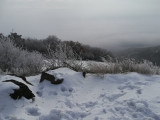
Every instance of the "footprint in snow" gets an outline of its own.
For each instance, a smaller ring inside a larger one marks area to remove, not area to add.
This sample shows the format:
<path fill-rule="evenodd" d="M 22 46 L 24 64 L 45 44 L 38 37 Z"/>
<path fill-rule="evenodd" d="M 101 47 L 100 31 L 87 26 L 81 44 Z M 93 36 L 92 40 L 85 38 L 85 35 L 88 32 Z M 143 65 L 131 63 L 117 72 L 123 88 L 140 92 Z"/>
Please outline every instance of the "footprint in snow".
<path fill-rule="evenodd" d="M 39 97 L 43 97 L 41 96 L 43 95 L 41 91 L 37 91 L 36 93 Z"/>
<path fill-rule="evenodd" d="M 136 82 L 135 85 L 147 85 L 149 83 L 145 82 Z"/>
<path fill-rule="evenodd" d="M 112 102 L 121 97 L 125 95 L 127 93 L 122 92 L 122 93 L 110 95 L 108 96 L 104 93 L 105 94 L 100 94 L 99 98 L 102 98 L 103 100 L 107 99 L 111 102 Z"/>
<path fill-rule="evenodd" d="M 140 87 L 132 85 L 127 85 L 125 86 L 121 86 L 117 88 L 120 90 L 129 89 L 127 90 L 139 89 Z"/>
<path fill-rule="evenodd" d="M 87 117 L 90 113 L 75 111 L 66 111 L 62 110 L 64 111 L 54 109 L 52 110 L 51 110 L 49 114 L 40 116 L 38 120 L 83 120 L 83 118 Z"/>
<path fill-rule="evenodd" d="M 34 108 L 27 108 L 26 110 L 28 114 L 28 115 L 33 116 L 38 116 L 42 114 L 40 113 L 38 108 L 36 108 L 32 107 Z"/>
<path fill-rule="evenodd" d="M 72 103 L 73 102 L 67 99 L 65 101 L 65 105 L 69 108 L 73 108 L 75 105 Z"/>
<path fill-rule="evenodd" d="M 0 120 L 26 120 L 24 119 L 20 119 L 14 116 L 6 116 L 5 119 L 4 119 L 0 117 Z"/>
<path fill-rule="evenodd" d="M 142 94 L 142 89 L 138 89 L 136 92 L 138 93 L 136 94 Z"/>
<path fill-rule="evenodd" d="M 62 92 L 66 92 L 66 91 L 70 92 L 70 93 L 74 91 L 74 89 L 72 88 L 68 88 L 64 86 L 61 86 L 61 90 Z"/>
<path fill-rule="evenodd" d="M 122 93 L 120 94 L 115 94 L 108 96 L 106 96 L 107 99 L 111 102 L 112 102 L 125 95 L 127 93 Z"/>
<path fill-rule="evenodd" d="M 48 95 L 55 96 L 59 94 L 55 91 L 49 91 Z"/>
<path fill-rule="evenodd" d="M 94 120 L 99 120 L 99 118 L 97 117 L 95 117 Z"/>
<path fill-rule="evenodd" d="M 63 92 L 67 91 L 67 88 L 65 86 L 61 86 L 61 91 Z"/>
<path fill-rule="evenodd" d="M 73 92 L 75 90 L 73 88 L 69 88 L 68 90 L 69 92 Z"/>
<path fill-rule="evenodd" d="M 91 108 L 97 105 L 99 103 L 97 101 L 95 102 L 90 101 L 85 103 L 84 104 L 86 108 Z"/>

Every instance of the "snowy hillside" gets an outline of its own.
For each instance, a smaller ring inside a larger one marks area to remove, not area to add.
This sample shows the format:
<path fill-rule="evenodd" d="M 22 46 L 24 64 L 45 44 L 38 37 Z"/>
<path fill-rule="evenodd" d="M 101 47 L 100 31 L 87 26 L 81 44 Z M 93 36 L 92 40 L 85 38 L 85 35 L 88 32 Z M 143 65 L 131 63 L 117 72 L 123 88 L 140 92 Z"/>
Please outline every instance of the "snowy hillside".
<path fill-rule="evenodd" d="M 0 120 L 160 120 L 160 76 L 158 75 L 148 76 L 135 73 L 121 74 L 106 74 L 104 77 L 91 74 L 87 74 L 85 79 L 83 78 L 82 73 L 78 73 L 67 68 L 61 68 L 56 70 L 47 72 L 54 75 L 55 75 L 59 78 L 64 78 L 64 82 L 59 85 L 54 85 L 47 81 L 39 83 L 40 75 L 35 76 L 27 77 L 27 80 L 35 86 L 28 86 L 33 92 L 36 96 L 34 101 L 23 98 L 19 100 L 14 100 L 10 98 L 9 94 L 13 92 L 13 89 L 18 88 L 17 86 L 12 83 L 5 83 L 1 81 L 10 79 L 14 79 L 23 82 L 20 78 L 15 77 L 7 75 L 0 75 L 0 116 Z"/>

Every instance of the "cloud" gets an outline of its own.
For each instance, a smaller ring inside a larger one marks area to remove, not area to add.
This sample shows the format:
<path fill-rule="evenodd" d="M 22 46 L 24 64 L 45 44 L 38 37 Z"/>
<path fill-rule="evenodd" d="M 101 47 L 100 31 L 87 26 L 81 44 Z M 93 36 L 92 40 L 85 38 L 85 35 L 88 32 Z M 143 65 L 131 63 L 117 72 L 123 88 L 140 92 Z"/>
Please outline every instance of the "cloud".
<path fill-rule="evenodd" d="M 0 0 L 0 12 L 1 16 L 0 25 L 0 32 L 7 34 L 13 29 L 20 34 L 27 37 L 31 37 L 44 38 L 48 36 L 53 34 L 59 37 L 64 40 L 73 40 L 78 41 L 89 44 L 102 46 L 105 44 L 114 44 L 119 43 L 123 41 L 131 41 L 129 42 L 138 41 L 149 41 L 155 39 L 160 39 L 160 34 L 159 36 L 160 28 L 160 0 L 13 0 Z"/>

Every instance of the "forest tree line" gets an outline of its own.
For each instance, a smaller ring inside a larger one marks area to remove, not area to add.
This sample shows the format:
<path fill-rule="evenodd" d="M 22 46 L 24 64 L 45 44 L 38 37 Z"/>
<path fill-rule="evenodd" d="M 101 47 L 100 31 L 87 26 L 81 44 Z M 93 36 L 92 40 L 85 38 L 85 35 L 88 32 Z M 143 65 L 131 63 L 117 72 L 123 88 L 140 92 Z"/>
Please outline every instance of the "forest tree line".
<path fill-rule="evenodd" d="M 65 45 L 71 48 L 75 54 L 76 53 L 82 60 L 87 60 L 102 61 L 102 58 L 108 59 L 113 56 L 111 52 L 105 49 L 94 47 L 88 46 L 90 45 L 85 45 L 81 43 L 72 41 L 63 41 L 57 37 L 53 35 L 51 36 L 46 37 L 48 38 L 42 39 L 24 38 L 20 35 L 16 33 L 11 33 L 7 36 L 4 36 L 1 32 L 0 37 L 7 37 L 11 39 L 17 47 L 19 47 L 30 52 L 36 51 L 39 52 L 45 56 L 48 56 L 48 49 L 55 51 L 60 44 Z"/>

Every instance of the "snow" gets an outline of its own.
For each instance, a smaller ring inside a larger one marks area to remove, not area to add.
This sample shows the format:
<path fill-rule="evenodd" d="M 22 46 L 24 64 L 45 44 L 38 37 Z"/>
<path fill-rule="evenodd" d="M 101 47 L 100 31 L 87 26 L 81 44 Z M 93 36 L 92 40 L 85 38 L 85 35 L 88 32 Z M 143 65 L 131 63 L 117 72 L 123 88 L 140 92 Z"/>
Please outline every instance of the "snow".
<path fill-rule="evenodd" d="M 147 76 L 136 73 L 118 74 L 107 74 L 103 76 L 99 76 L 94 74 L 87 74 L 86 78 L 83 78 L 82 73 L 73 71 L 67 68 L 61 68 L 47 72 L 52 74 L 59 78 L 64 78 L 64 82 L 59 85 L 54 85 L 47 81 L 39 83 L 40 75 L 27 77 L 27 80 L 33 84 L 34 86 L 27 85 L 33 92 L 36 96 L 34 101 L 23 98 L 19 100 L 14 100 L 10 98 L 9 94 L 13 92 L 13 89 L 18 88 L 17 86 L 12 83 L 5 83 L 1 81 L 10 79 L 14 79 L 23 82 L 25 85 L 26 83 L 19 78 L 7 75 L 0 75 L 0 116 L 0 120 L 160 120 L 160 91 L 159 93 L 160 85 L 160 76 L 158 75 Z"/>

